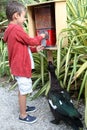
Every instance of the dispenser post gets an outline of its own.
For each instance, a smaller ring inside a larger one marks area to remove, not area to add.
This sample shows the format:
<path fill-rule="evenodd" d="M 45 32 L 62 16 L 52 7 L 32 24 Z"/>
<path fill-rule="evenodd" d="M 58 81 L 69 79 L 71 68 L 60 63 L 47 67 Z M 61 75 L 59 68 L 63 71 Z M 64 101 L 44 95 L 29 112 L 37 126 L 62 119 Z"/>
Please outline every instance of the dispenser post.
<path fill-rule="evenodd" d="M 47 59 L 48 61 L 52 61 L 53 63 L 53 57 L 52 50 L 47 50 Z"/>

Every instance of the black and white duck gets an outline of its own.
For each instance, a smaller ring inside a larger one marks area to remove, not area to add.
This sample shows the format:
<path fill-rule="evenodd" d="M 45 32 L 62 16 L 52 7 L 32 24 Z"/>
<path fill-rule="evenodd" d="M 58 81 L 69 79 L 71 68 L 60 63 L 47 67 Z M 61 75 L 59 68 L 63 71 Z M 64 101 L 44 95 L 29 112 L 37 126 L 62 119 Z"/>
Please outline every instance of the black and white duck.
<path fill-rule="evenodd" d="M 66 90 L 62 88 L 59 82 L 55 73 L 55 67 L 51 61 L 49 61 L 48 66 L 48 70 L 50 74 L 51 85 L 48 95 L 48 102 L 50 107 L 55 119 L 52 121 L 51 122 L 55 124 L 59 124 L 59 123 L 61 120 L 70 125 L 73 129 L 74 130 L 79 130 L 81 128 L 82 130 L 83 126 L 82 121 L 80 119 L 82 116 L 81 115 L 78 111 L 74 106 L 71 99 L 69 94 Z"/>

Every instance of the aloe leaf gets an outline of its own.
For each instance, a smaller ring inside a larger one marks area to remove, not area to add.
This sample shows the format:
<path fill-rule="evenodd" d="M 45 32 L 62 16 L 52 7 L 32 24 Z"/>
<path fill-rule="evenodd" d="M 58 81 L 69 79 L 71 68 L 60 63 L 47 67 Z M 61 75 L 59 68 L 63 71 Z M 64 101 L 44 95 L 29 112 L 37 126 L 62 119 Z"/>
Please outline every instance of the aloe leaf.
<path fill-rule="evenodd" d="M 57 76 L 59 76 L 60 70 L 60 66 L 61 54 L 61 44 L 63 43 L 59 42 L 57 53 Z"/>
<path fill-rule="evenodd" d="M 39 54 L 46 59 L 44 60 L 47 60 L 47 58 L 45 54 L 44 55 L 43 51 L 41 51 L 37 53 Z"/>
<path fill-rule="evenodd" d="M 38 91 L 36 94 L 35 93 L 33 97 L 31 97 L 31 100 L 34 100 L 35 99 L 44 93 L 46 89 L 46 85 L 43 86 L 45 87 L 43 87 L 39 90 Z"/>
<path fill-rule="evenodd" d="M 1 22 L 0 21 L 0 25 L 2 25 L 7 22 L 9 21 L 7 19 L 5 20 Z"/>
<path fill-rule="evenodd" d="M 48 80 L 47 85 L 45 93 L 45 95 L 46 97 L 50 89 L 50 82 Z"/>
<path fill-rule="evenodd" d="M 87 61 L 82 65 L 81 66 L 77 72 L 75 74 L 72 81 L 73 82 L 80 76 L 85 69 L 87 69 Z"/>
<path fill-rule="evenodd" d="M 74 69 L 73 69 L 70 75 L 70 76 L 67 87 L 67 91 L 69 91 L 71 86 L 69 85 L 71 85 L 71 81 L 74 73 Z"/>
<path fill-rule="evenodd" d="M 87 77 L 86 77 L 85 90 L 85 123 L 87 129 Z"/>
<path fill-rule="evenodd" d="M 42 86 L 44 86 L 44 60 L 42 56 L 41 57 L 41 76 L 42 82 Z"/>
<path fill-rule="evenodd" d="M 67 3 L 67 5 L 70 10 L 70 11 L 74 17 L 77 17 L 77 15 L 74 7 L 73 6 L 72 2 L 71 2 L 68 0 Z"/>
<path fill-rule="evenodd" d="M 38 87 L 37 86 L 39 83 L 41 79 L 41 77 L 36 80 L 34 82 L 32 88 L 33 86 L 33 90 L 34 90 Z"/>
<path fill-rule="evenodd" d="M 17 82 L 9 88 L 9 91 L 14 90 L 16 88 L 17 84 Z"/>
<path fill-rule="evenodd" d="M 80 87 L 80 91 L 78 96 L 78 100 L 79 100 L 84 88 L 87 78 L 87 71 L 86 71 L 84 76 L 83 79 L 83 80 Z"/>
<path fill-rule="evenodd" d="M 64 82 L 64 86 L 66 83 L 66 81 L 69 68 L 69 61 L 71 54 L 70 55 L 71 46 L 71 44 L 66 55 L 66 58 L 65 69 Z"/>

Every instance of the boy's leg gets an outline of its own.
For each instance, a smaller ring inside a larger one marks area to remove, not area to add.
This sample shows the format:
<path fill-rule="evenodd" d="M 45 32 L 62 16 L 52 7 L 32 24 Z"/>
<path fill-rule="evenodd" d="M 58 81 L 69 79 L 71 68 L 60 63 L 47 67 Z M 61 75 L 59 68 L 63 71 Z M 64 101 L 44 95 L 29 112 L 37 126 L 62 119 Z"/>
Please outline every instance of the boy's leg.
<path fill-rule="evenodd" d="M 19 91 L 18 98 L 19 96 L 19 101 L 20 113 L 19 120 L 23 122 L 29 123 L 33 123 L 37 121 L 37 118 L 35 116 L 31 116 L 26 113 L 26 95 L 21 95 Z"/>
<path fill-rule="evenodd" d="M 19 91 L 18 95 L 19 103 L 20 114 L 19 119 L 20 121 L 28 123 L 33 123 L 37 121 L 37 118 L 34 116 L 32 116 L 28 115 L 27 111 L 32 111 L 32 108 L 34 111 L 35 107 L 29 107 L 28 105 L 26 110 L 26 99 L 27 97 L 26 96 L 27 94 L 32 92 L 32 83 L 31 79 L 24 77 L 16 77 L 17 83 L 18 83 Z"/>
<path fill-rule="evenodd" d="M 26 111 L 26 95 L 21 95 L 20 92 L 18 93 L 19 103 L 20 115 L 21 118 L 25 118 L 27 116 Z"/>

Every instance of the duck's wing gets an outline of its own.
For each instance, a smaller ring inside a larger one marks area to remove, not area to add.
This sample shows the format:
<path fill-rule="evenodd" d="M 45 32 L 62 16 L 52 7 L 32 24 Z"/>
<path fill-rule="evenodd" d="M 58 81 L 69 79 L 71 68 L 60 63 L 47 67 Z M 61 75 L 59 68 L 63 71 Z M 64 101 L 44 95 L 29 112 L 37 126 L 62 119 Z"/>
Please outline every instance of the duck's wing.
<path fill-rule="evenodd" d="M 70 95 L 66 90 L 62 89 L 60 92 L 64 98 L 72 103 L 72 101 L 70 97 Z"/>
<path fill-rule="evenodd" d="M 54 92 L 50 92 L 49 96 L 49 100 L 48 100 L 50 105 L 52 108 L 53 109 L 57 111 L 61 114 L 65 116 L 68 116 L 73 118 L 74 117 L 80 117 L 81 115 L 80 114 L 74 106 L 70 101 L 66 100 L 66 98 L 64 98 L 64 96 L 60 93 L 55 92 L 54 94 Z"/>

